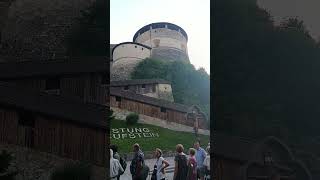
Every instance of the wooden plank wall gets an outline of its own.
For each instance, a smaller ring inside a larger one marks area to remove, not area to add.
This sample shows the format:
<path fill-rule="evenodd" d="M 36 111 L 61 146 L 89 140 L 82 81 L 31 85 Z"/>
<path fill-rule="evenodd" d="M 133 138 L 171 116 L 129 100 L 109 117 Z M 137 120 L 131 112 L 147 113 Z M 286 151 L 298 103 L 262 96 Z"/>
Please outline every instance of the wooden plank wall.
<path fill-rule="evenodd" d="M 68 75 L 61 76 L 60 83 L 60 94 L 65 96 L 76 97 L 81 98 L 83 101 L 88 102 L 100 104 L 105 104 L 109 101 L 106 97 L 107 92 L 105 88 L 101 84 L 101 74 L 97 73 L 84 74 Z M 11 81 L 23 87 L 32 88 L 30 89 L 41 91 L 45 91 L 46 78 L 29 78 L 25 79 Z"/>
<path fill-rule="evenodd" d="M 17 136 L 18 128 L 17 130 L 18 120 L 18 115 L 14 111 L 10 111 L 6 109 L 0 109 L 0 142 L 2 142 L 12 144 L 16 144 L 17 142 Z"/>
<path fill-rule="evenodd" d="M 35 137 L 35 148 L 47 152 L 55 153 L 56 154 L 73 159 L 86 161 L 100 165 L 105 165 L 106 161 L 105 151 L 107 147 L 105 137 L 106 131 L 102 129 L 90 128 L 85 127 L 64 121 L 53 119 L 50 120 L 40 117 L 36 121 L 35 130 L 37 135 Z"/>
<path fill-rule="evenodd" d="M 126 99 L 125 98 L 121 98 L 121 102 L 117 102 L 115 96 L 110 96 L 110 101 L 111 107 L 118 107 L 121 109 L 126 109 L 126 110 L 153 117 L 169 121 L 170 122 L 175 122 L 181 124 L 188 125 L 186 117 L 186 113 L 181 112 L 169 109 L 166 109 L 166 112 L 161 112 L 161 108 L 157 106 L 150 105 L 135 101 Z M 194 124 L 190 125 L 193 126 L 193 125 Z"/>
<path fill-rule="evenodd" d="M 51 153 L 76 160 L 80 160 L 93 163 L 102 166 L 106 166 L 106 155 L 107 141 L 106 130 L 102 129 L 88 127 L 57 119 L 49 119 L 45 117 L 37 116 L 35 119 L 35 127 L 18 125 L 18 114 L 16 111 L 12 111 L 5 109 L 0 109 L 0 142 L 18 145 L 31 148 L 45 152 Z"/>

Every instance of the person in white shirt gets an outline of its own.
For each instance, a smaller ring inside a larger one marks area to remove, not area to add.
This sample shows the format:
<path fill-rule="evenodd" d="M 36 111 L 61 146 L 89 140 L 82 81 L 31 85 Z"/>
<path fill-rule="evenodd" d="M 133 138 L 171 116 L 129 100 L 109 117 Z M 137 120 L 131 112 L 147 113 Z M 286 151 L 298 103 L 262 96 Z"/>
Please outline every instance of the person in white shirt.
<path fill-rule="evenodd" d="M 210 179 L 210 147 L 209 145 L 206 149 L 207 153 L 207 155 L 205 159 L 204 158 L 204 162 L 203 164 L 205 168 L 205 179 Z"/>
<path fill-rule="evenodd" d="M 113 158 L 113 151 L 114 150 L 110 149 L 110 179 L 113 180 L 117 180 L 118 175 L 122 173 L 124 171 L 119 161 L 119 160 Z"/>
<path fill-rule="evenodd" d="M 156 148 L 155 152 L 156 162 L 154 166 L 154 170 L 156 173 L 156 180 L 165 180 L 165 167 L 166 169 L 169 165 L 168 161 L 167 161 L 162 157 L 162 153 L 161 149 L 157 148 Z"/>

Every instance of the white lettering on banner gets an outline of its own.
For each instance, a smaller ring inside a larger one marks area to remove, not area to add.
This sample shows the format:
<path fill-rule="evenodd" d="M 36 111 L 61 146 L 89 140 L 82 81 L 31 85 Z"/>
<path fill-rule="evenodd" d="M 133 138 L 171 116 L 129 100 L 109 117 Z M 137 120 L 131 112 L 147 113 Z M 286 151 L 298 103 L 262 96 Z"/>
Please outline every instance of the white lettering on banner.
<path fill-rule="evenodd" d="M 117 140 L 122 139 L 126 139 L 131 138 L 129 139 L 142 138 L 158 138 L 159 136 L 159 134 L 151 131 L 149 128 L 113 128 L 111 132 L 112 135 L 111 136 L 112 138 Z"/>

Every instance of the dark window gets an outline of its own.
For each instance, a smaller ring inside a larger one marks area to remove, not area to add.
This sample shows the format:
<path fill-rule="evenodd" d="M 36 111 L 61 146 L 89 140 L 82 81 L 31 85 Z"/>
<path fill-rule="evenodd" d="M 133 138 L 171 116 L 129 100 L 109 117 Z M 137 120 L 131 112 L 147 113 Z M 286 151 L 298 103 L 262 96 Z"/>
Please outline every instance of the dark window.
<path fill-rule="evenodd" d="M 166 108 L 161 107 L 160 111 L 161 109 L 161 112 L 165 113 L 166 112 Z"/>
<path fill-rule="evenodd" d="M 125 86 L 124 89 L 124 90 L 128 90 L 129 88 L 129 86 Z"/>
<path fill-rule="evenodd" d="M 156 92 L 156 86 L 154 86 L 156 85 L 152 86 L 152 92 Z"/>
<path fill-rule="evenodd" d="M 102 73 L 101 78 L 101 84 L 109 84 L 110 80 L 109 74 L 107 73 Z"/>
<path fill-rule="evenodd" d="M 22 126 L 26 126 L 33 127 L 35 126 L 35 122 L 33 114 L 29 112 L 23 111 L 24 112 L 20 112 L 19 115 L 18 124 Z"/>
<path fill-rule="evenodd" d="M 49 77 L 46 81 L 45 88 L 47 90 L 53 90 L 60 89 L 60 78 L 58 77 L 52 77 L 50 79 Z"/>
<path fill-rule="evenodd" d="M 116 100 L 117 102 L 121 102 L 121 97 L 117 96 L 116 95 Z"/>
<path fill-rule="evenodd" d="M 145 88 L 147 86 L 144 84 L 142 84 L 142 88 Z"/>
<path fill-rule="evenodd" d="M 137 46 L 134 47 L 137 48 Z"/>
<path fill-rule="evenodd" d="M 143 48 L 142 49 L 143 51 Z"/>

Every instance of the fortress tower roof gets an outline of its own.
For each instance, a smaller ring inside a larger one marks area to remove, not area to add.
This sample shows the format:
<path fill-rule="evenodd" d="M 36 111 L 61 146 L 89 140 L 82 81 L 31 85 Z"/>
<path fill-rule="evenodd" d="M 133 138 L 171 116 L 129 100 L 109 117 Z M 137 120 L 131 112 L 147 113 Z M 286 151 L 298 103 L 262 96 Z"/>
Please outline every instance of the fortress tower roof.
<path fill-rule="evenodd" d="M 151 47 L 145 45 L 140 43 L 132 42 L 123 42 L 118 44 L 117 44 L 112 47 L 111 55 L 113 56 L 113 53 L 116 48 L 121 45 L 128 44 L 134 44 L 144 47 L 148 49 L 151 49 Z"/>
<path fill-rule="evenodd" d="M 169 29 L 177 31 L 180 31 L 184 37 L 185 37 L 187 41 L 188 39 L 188 38 L 187 34 L 184 29 L 177 25 L 171 23 L 165 22 L 159 22 L 155 23 L 152 23 L 145 26 L 139 29 L 135 34 L 133 38 L 133 42 L 135 42 L 136 38 L 141 34 L 145 32 L 150 30 L 150 28 L 154 29 L 161 28 L 165 28 L 167 26 L 168 30 Z"/>

